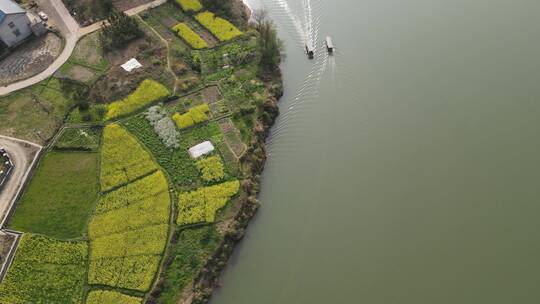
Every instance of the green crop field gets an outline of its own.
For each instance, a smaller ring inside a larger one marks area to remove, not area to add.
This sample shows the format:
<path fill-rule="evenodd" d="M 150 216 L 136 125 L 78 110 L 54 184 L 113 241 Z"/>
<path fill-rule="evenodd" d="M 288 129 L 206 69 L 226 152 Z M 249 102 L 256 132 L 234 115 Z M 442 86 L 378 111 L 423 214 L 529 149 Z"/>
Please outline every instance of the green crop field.
<path fill-rule="evenodd" d="M 17 250 L 17 254 L 4 279 L 0 286 L 0 303 L 4 304 L 33 303 L 50 303 L 61 304 L 82 303 L 86 270 L 87 256 L 87 242 L 65 242 L 51 239 L 41 236 L 30 234 L 24 234 Z"/>
<path fill-rule="evenodd" d="M 209 123 L 206 125 L 202 124 L 186 130 L 182 131 L 180 135 L 180 144 L 179 148 L 169 148 L 164 145 L 148 121 L 141 115 L 137 115 L 123 121 L 123 125 L 141 141 L 152 153 L 159 163 L 167 172 L 173 180 L 174 184 L 183 188 L 190 188 L 197 185 L 201 182 L 201 174 L 197 168 L 195 160 L 191 159 L 188 153 L 188 149 L 192 146 L 197 144 L 208 139 L 222 149 L 226 149 L 226 145 L 220 146 L 219 143 L 223 142 L 223 135 L 218 124 L 214 122 Z"/>
<path fill-rule="evenodd" d="M 7 226 L 23 234 L 11 265 L 0 287 L 0 304 L 52 303 L 107 304 L 178 303 L 180 294 L 192 294 L 195 303 L 206 296 L 210 289 L 198 290 L 197 280 L 204 271 L 219 271 L 209 261 L 223 241 L 228 245 L 238 226 L 239 212 L 243 212 L 247 197 L 257 191 L 259 151 L 265 152 L 259 141 L 262 128 L 271 122 L 273 112 L 266 113 L 269 97 L 280 88 L 263 66 L 265 45 L 263 34 L 225 11 L 207 7 L 216 13 L 206 12 L 201 0 L 173 0 L 133 17 L 146 36 L 132 41 L 114 51 L 103 48 L 103 37 L 99 31 L 81 38 L 68 62 L 49 79 L 0 99 L 0 133 L 43 144 L 45 153 L 41 158 L 13 211 Z M 216 150 L 196 159 L 190 157 L 189 148 L 209 140 Z M 131 73 L 124 72 L 119 65 L 135 56 L 144 66 Z M 103 12 L 81 11 L 83 5 L 70 5 L 78 14 L 79 20 L 88 20 Z M 216 265 L 223 265 L 225 258 L 220 252 Z M 234 21 L 238 28 L 225 19 Z M 256 150 L 256 155 L 245 155 Z"/>
<path fill-rule="evenodd" d="M 60 137 L 57 141 L 55 145 L 55 149 L 66 150 L 75 150 L 92 151 L 96 151 L 99 147 L 102 130 L 100 127 L 96 127 L 92 128 L 69 128 L 65 129 Z"/>
<path fill-rule="evenodd" d="M 43 159 L 39 165 L 35 175 L 19 203 L 9 225 L 10 229 L 26 232 L 40 233 L 54 238 L 67 239 L 81 237 L 85 231 L 85 226 L 97 197 L 98 189 L 98 154 L 81 152 L 50 152 Z"/>
<path fill-rule="evenodd" d="M 173 304 L 177 303 L 177 297 L 181 292 L 193 279 L 201 267 L 203 267 L 211 254 L 216 248 L 222 238 L 213 226 L 205 226 L 203 227 L 183 230 L 179 232 L 179 236 L 176 244 L 173 244 L 170 256 L 172 261 L 162 278 L 164 283 L 163 287 L 163 291 L 159 299 L 158 303 L 169 304 Z"/>
<path fill-rule="evenodd" d="M 151 156 L 127 130 L 117 124 L 108 125 L 104 130 L 103 143 L 101 154 L 101 190 L 105 191 L 122 184 L 127 183 L 158 169 Z"/>

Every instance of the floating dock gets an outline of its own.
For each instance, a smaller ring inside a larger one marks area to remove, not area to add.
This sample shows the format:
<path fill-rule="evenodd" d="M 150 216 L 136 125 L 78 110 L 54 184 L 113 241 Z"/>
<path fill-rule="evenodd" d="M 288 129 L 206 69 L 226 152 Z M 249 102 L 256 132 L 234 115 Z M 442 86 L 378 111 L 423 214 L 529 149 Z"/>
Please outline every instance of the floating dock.
<path fill-rule="evenodd" d="M 327 36 L 326 39 L 326 45 L 328 53 L 331 54 L 334 52 L 334 47 L 332 39 L 330 36 Z"/>

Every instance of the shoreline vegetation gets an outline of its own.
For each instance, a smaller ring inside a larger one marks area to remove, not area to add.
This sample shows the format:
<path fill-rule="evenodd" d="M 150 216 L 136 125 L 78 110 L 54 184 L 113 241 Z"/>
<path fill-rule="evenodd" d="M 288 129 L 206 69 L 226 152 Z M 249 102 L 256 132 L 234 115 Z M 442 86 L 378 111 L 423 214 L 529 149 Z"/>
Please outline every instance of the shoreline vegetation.
<path fill-rule="evenodd" d="M 280 68 L 282 46 L 273 23 L 264 12 L 254 12 L 240 0 L 173 0 L 134 17 L 116 13 L 109 16 L 109 24 L 100 31 L 81 39 L 72 57 L 59 73 L 43 82 L 0 99 L 0 132 L 45 145 L 39 161 L 18 202 L 14 205 L 6 228 L 24 233 L 11 265 L 0 283 L 0 303 L 60 303 L 147 304 L 207 303 L 236 245 L 243 237 L 248 224 L 261 205 L 257 199 L 266 158 L 265 141 L 279 113 L 278 101 L 284 93 Z M 135 57 L 144 67 L 129 73 L 119 68 L 126 60 Z M 196 158 L 188 153 L 189 149 L 206 141 L 213 148 Z M 115 36 L 122 36 L 122 43 L 111 43 Z M 115 5 L 123 0 L 111 0 Z"/>

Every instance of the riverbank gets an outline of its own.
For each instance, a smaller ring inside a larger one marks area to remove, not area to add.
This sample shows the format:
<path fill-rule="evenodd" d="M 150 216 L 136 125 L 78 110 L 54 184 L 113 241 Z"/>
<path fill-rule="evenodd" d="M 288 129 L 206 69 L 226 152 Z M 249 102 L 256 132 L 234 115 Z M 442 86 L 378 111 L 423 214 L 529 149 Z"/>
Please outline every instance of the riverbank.
<path fill-rule="evenodd" d="M 242 194 L 238 199 L 234 200 L 229 208 L 232 212 L 228 217 L 229 219 L 220 223 L 222 238 L 215 250 L 211 253 L 210 257 L 198 273 L 191 285 L 183 290 L 178 300 L 178 304 L 201 304 L 208 303 L 215 288 L 219 286 L 219 279 L 237 245 L 243 238 L 250 222 L 257 212 L 260 206 L 258 198 L 261 188 L 261 175 L 264 169 L 267 158 L 266 141 L 279 113 L 278 101 L 283 95 L 283 87 L 281 71 L 279 67 L 262 76 L 269 96 L 263 103 L 259 104 L 255 111 L 258 115 L 253 130 L 254 136 L 249 144 L 248 148 L 240 159 L 240 166 L 246 174 L 241 182 Z M 253 11 L 246 0 L 230 0 L 234 3 L 235 11 L 239 15 L 243 14 L 246 24 L 251 21 Z M 164 287 L 164 281 L 159 281 L 153 291 L 147 303 L 156 303 Z M 173 247 L 179 240 L 180 230 L 171 237 Z M 172 261 L 166 261 L 161 277 L 167 269 L 167 264 Z"/>
<path fill-rule="evenodd" d="M 265 102 L 260 112 L 261 114 L 257 119 L 257 125 L 255 129 L 255 137 L 241 161 L 242 165 L 249 168 L 250 176 L 242 182 L 242 187 L 247 196 L 237 202 L 238 210 L 234 216 L 234 220 L 227 222 L 223 240 L 204 267 L 195 280 L 192 289 L 186 290 L 178 303 L 185 304 L 202 304 L 208 302 L 214 289 L 219 286 L 219 278 L 234 251 L 235 247 L 243 238 L 250 221 L 252 220 L 260 206 L 258 198 L 261 188 L 261 177 L 267 158 L 265 143 L 271 128 L 274 124 L 276 119 L 279 114 L 278 102 L 283 94 L 283 89 L 280 75 L 274 75 L 271 85 L 273 86 L 271 98 Z"/>

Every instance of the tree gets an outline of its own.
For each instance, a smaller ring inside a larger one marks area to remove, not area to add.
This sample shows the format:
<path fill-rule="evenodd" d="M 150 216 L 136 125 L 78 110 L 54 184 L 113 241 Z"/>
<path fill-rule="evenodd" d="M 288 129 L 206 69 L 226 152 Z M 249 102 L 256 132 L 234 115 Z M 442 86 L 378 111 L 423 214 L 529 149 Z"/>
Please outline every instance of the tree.
<path fill-rule="evenodd" d="M 138 24 L 135 20 L 131 18 L 124 13 L 119 13 L 113 12 L 107 20 L 102 27 L 102 37 L 104 48 L 109 51 L 115 49 L 121 48 L 127 43 L 138 38 L 143 36 L 143 33 Z"/>
<path fill-rule="evenodd" d="M 276 27 L 272 20 L 268 20 L 266 11 L 260 10 L 253 13 L 254 28 L 260 33 L 261 61 L 262 73 L 272 73 L 278 70 L 283 49 L 283 42 L 278 37 Z"/>
<path fill-rule="evenodd" d="M 234 17 L 231 2 L 233 1 L 213 0 L 202 0 L 203 7 L 208 10 L 213 12 L 217 16 L 232 18 Z"/>

